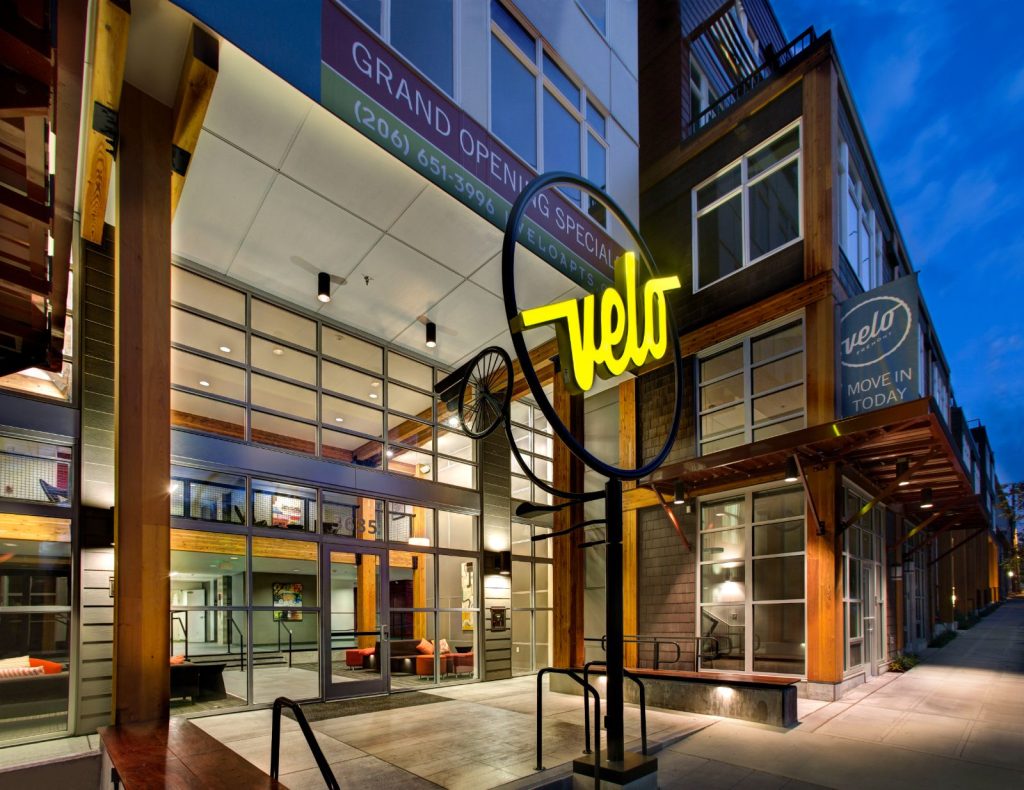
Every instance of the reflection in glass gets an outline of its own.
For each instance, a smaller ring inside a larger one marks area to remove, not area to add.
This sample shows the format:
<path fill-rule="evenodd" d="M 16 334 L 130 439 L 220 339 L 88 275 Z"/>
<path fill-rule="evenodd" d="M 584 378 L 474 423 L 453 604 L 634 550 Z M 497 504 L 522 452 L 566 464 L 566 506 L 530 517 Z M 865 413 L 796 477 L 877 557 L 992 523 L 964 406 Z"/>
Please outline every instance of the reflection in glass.
<path fill-rule="evenodd" d="M 277 482 L 252 479 L 252 498 L 253 522 L 255 526 L 311 531 L 315 531 L 316 519 L 316 490 Z"/>
<path fill-rule="evenodd" d="M 246 524 L 245 480 L 243 476 L 216 472 L 188 467 L 174 466 L 171 470 L 170 494 L 171 500 L 171 516 L 223 523 Z"/>

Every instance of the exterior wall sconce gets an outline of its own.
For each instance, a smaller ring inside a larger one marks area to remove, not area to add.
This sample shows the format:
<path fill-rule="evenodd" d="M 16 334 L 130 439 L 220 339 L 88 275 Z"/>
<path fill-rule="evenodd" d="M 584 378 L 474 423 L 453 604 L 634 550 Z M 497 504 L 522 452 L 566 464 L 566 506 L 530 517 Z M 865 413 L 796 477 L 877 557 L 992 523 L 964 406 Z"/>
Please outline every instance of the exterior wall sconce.
<path fill-rule="evenodd" d="M 319 272 L 317 276 L 318 280 L 318 290 L 317 299 L 323 303 L 327 303 L 331 301 L 330 288 L 330 274 L 326 272 Z"/>
<path fill-rule="evenodd" d="M 786 465 L 785 482 L 792 483 L 799 481 L 799 471 L 795 456 L 790 456 L 787 460 Z"/>
<path fill-rule="evenodd" d="M 934 507 L 933 496 L 933 490 L 929 487 L 922 488 L 921 497 L 921 501 L 919 507 L 922 509 L 930 509 Z"/>
<path fill-rule="evenodd" d="M 429 348 L 434 348 L 437 344 L 437 328 L 435 323 L 428 321 L 425 326 L 425 345 Z"/>
<path fill-rule="evenodd" d="M 511 550 L 499 551 L 495 551 L 485 550 L 483 560 L 483 573 L 485 576 L 492 575 L 511 576 Z"/>

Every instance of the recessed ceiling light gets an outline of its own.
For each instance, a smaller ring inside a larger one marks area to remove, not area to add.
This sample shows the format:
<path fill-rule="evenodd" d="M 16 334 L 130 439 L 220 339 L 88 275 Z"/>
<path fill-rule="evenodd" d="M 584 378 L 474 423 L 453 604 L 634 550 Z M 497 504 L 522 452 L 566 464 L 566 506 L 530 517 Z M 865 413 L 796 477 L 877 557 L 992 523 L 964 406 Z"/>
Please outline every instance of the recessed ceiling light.
<path fill-rule="evenodd" d="M 219 350 L 223 353 L 231 353 L 231 348 L 225 345 L 220 345 Z"/>
<path fill-rule="evenodd" d="M 233 560 L 237 560 L 240 558 L 237 556 L 230 556 L 230 559 Z"/>
<path fill-rule="evenodd" d="M 375 392 L 371 392 L 367 395 L 372 399 L 377 399 L 379 395 Z"/>
<path fill-rule="evenodd" d="M 457 428 L 459 425 L 458 417 L 454 416 L 449 416 L 446 421 L 448 425 L 453 428 Z"/>
<path fill-rule="evenodd" d="M 16 543 L 9 542 L 5 542 L 4 545 L 6 547 L 16 547 Z"/>
<path fill-rule="evenodd" d="M 200 380 L 199 382 L 200 386 L 205 387 L 209 387 L 210 385 L 209 381 L 204 380 Z"/>
<path fill-rule="evenodd" d="M 394 457 L 394 451 L 390 449 L 386 450 L 386 455 L 389 459 L 390 458 Z"/>
<path fill-rule="evenodd" d="M 340 417 L 336 417 L 335 420 L 336 422 L 341 423 L 344 421 L 344 418 L 339 416 Z"/>
<path fill-rule="evenodd" d="M 273 354 L 278 356 L 283 355 L 284 351 L 280 348 L 274 348 L 272 351 Z"/>
<path fill-rule="evenodd" d="M 376 388 L 380 387 L 380 382 L 375 380 L 371 382 L 371 387 Z"/>

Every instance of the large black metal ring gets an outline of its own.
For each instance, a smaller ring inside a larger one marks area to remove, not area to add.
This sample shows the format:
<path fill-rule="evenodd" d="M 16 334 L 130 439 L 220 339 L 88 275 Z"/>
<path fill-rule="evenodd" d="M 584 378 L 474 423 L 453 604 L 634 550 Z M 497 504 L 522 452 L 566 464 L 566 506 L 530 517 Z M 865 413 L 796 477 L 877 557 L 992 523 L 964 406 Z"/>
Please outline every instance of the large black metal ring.
<path fill-rule="evenodd" d="M 593 470 L 609 478 L 635 480 L 648 476 L 662 464 L 673 446 L 678 431 L 682 407 L 680 347 L 673 314 L 666 303 L 667 330 L 670 336 L 674 381 L 674 403 L 671 427 L 664 445 L 654 458 L 640 467 L 632 469 L 622 469 L 595 456 L 579 442 L 561 420 L 544 392 L 531 359 L 522 333 L 511 330 L 512 339 L 522 372 L 539 407 L 559 437 L 574 455 Z M 530 201 L 542 190 L 555 185 L 566 185 L 578 188 L 595 197 L 616 217 L 637 244 L 637 250 L 651 278 L 658 274 L 651 254 L 639 232 L 618 204 L 595 184 L 573 173 L 555 171 L 537 176 L 528 183 L 512 205 L 504 234 L 502 250 L 502 281 L 505 310 L 510 326 L 519 313 L 515 290 L 515 249 L 523 219 Z"/>

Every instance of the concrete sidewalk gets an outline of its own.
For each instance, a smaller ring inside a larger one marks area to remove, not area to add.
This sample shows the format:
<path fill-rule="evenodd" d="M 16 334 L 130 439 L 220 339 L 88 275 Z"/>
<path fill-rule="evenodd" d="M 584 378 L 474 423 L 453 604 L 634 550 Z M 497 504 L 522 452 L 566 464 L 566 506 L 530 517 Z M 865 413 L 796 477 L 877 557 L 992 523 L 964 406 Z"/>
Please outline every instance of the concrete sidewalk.
<path fill-rule="evenodd" d="M 854 690 L 840 701 L 824 705 L 804 716 L 797 727 L 787 730 L 723 719 L 674 745 L 659 756 L 661 787 L 753 787 L 738 774 L 724 775 L 712 783 L 689 781 L 706 759 L 728 762 L 737 772 L 754 769 L 835 788 L 961 788 L 973 790 L 1024 787 L 1024 599 L 1014 599 L 940 650 L 931 651 L 925 663 L 904 674 L 887 674 Z M 784 785 L 758 783 L 757 787 L 780 787 Z"/>

